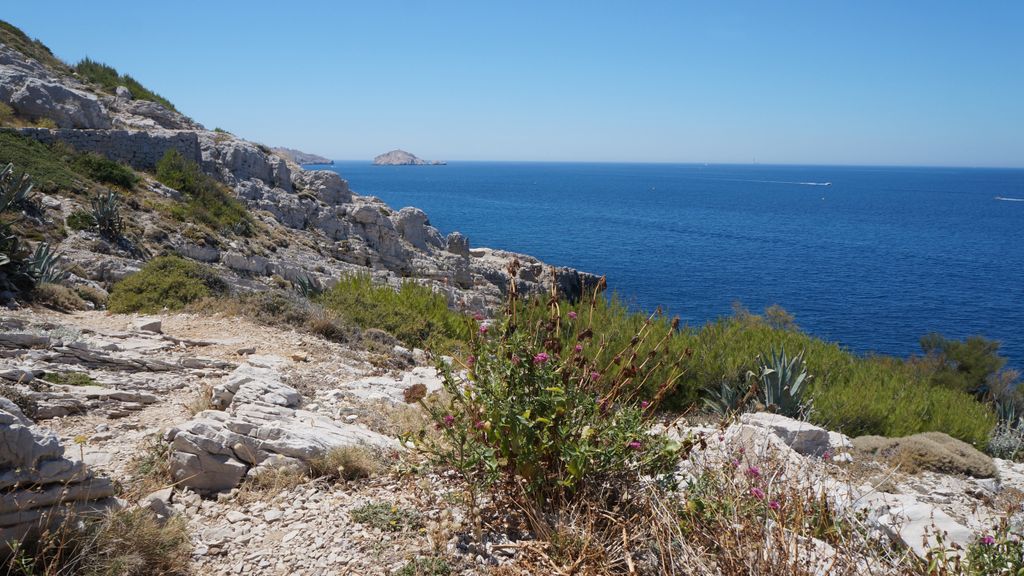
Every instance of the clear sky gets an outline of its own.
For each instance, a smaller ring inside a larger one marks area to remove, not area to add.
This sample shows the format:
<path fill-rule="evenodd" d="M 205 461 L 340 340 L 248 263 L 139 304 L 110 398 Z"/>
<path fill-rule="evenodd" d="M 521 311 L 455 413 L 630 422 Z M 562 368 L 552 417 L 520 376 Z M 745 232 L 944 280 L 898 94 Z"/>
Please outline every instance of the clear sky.
<path fill-rule="evenodd" d="M 511 1 L 272 2 L 211 0 L 170 2 L 34 0 L 5 3 L 0 15 L 49 45 L 59 57 L 72 62 L 87 56 L 127 72 L 208 127 L 220 127 L 263 143 L 294 147 L 339 159 L 365 159 L 401 147 L 427 159 L 616 161 L 1024 166 L 1024 1 L 709 1 L 691 2 Z"/>

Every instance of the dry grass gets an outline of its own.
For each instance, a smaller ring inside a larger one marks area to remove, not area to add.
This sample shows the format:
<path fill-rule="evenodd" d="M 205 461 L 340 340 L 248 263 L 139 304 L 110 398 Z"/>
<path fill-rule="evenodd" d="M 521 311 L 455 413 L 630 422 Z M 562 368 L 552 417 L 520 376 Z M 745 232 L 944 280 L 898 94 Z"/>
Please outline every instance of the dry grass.
<path fill-rule="evenodd" d="M 132 459 L 128 466 L 134 481 L 128 486 L 126 496 L 129 500 L 133 501 L 153 492 L 174 484 L 170 468 L 170 462 L 171 446 L 158 435 L 153 435 L 145 439 L 141 445 L 142 451 Z"/>
<path fill-rule="evenodd" d="M 54 530 L 46 532 L 36 539 L 17 549 L 7 560 L 6 573 L 32 575 L 36 574 L 49 575 L 79 574 L 93 576 L 173 576 L 190 574 L 191 542 L 186 523 L 182 518 L 171 518 L 160 524 L 148 510 L 133 509 L 112 511 L 99 517 L 84 516 L 67 520 Z"/>
<path fill-rule="evenodd" d="M 902 471 L 911 474 L 924 470 L 949 474 L 959 474 L 982 478 L 995 477 L 997 470 L 991 458 L 968 444 L 940 432 L 928 432 L 900 438 L 887 438 L 876 436 L 864 436 L 853 439 L 854 451 L 863 456 L 878 459 L 898 468 Z"/>
<path fill-rule="evenodd" d="M 39 284 L 32 292 L 31 297 L 33 302 L 48 308 L 64 312 L 85 310 L 89 307 L 84 299 L 77 293 L 73 290 L 65 286 L 56 284 L 46 283 Z"/>
<path fill-rule="evenodd" d="M 288 491 L 306 483 L 310 480 L 305 470 L 287 466 L 268 468 L 253 476 L 247 477 L 238 488 L 234 498 L 237 503 L 244 504 L 266 500 L 284 491 Z"/>
<path fill-rule="evenodd" d="M 312 475 L 317 478 L 350 481 L 368 477 L 380 471 L 379 456 L 374 450 L 364 446 L 345 446 L 332 449 L 323 456 L 312 461 L 310 467 Z"/>
<path fill-rule="evenodd" d="M 206 384 L 192 400 L 190 400 L 186 407 L 190 415 L 194 416 L 202 411 L 214 409 L 213 402 L 213 385 Z"/>

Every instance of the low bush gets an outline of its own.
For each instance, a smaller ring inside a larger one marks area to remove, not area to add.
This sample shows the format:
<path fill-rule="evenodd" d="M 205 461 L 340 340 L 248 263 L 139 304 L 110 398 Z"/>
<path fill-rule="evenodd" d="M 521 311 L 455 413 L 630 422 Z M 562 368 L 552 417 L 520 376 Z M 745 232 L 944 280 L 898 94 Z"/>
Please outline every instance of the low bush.
<path fill-rule="evenodd" d="M 126 86 L 130 91 L 134 99 L 146 100 L 156 102 L 170 110 L 175 110 L 174 106 L 165 98 L 149 90 L 132 77 L 126 74 L 120 74 L 112 67 L 86 58 L 75 65 L 74 70 L 83 80 L 100 86 L 110 92 L 114 92 L 118 86 Z"/>
<path fill-rule="evenodd" d="M 967 548 L 964 574 L 968 576 L 1019 575 L 1024 573 L 1024 537 L 1021 533 L 1019 522 L 1015 526 L 1011 519 L 1003 518 L 991 532 L 982 535 L 971 543 Z"/>
<path fill-rule="evenodd" d="M 96 226 L 96 220 L 91 213 L 83 210 L 76 210 L 69 215 L 65 221 L 67 227 L 73 230 L 93 230 Z"/>
<path fill-rule="evenodd" d="M 472 330 L 472 321 L 469 317 L 450 310 L 444 296 L 435 292 L 428 287 L 412 282 L 406 282 L 397 290 L 384 286 L 375 285 L 370 277 L 365 275 L 355 275 L 340 279 L 338 283 L 323 293 L 318 300 L 327 310 L 336 314 L 341 320 L 364 329 L 374 328 L 386 331 L 400 340 L 407 346 L 426 348 L 442 354 L 458 349 L 471 338 Z"/>
<path fill-rule="evenodd" d="M 388 502 L 371 502 L 354 509 L 350 513 L 352 520 L 358 523 L 367 525 L 385 532 L 398 532 L 416 529 L 422 526 L 422 517 L 417 511 L 400 507 L 396 504 Z"/>
<path fill-rule="evenodd" d="M 887 438 L 875 436 L 863 436 L 853 439 L 854 450 L 861 455 L 882 459 L 908 473 L 913 473 L 924 470 L 947 474 L 962 474 L 980 478 L 988 478 L 997 475 L 997 470 L 991 458 L 969 445 L 946 434 L 939 432 L 928 432 L 900 438 Z"/>
<path fill-rule="evenodd" d="M 161 183 L 177 190 L 186 196 L 186 201 L 171 206 L 171 215 L 182 222 L 199 222 L 223 234 L 235 234 L 248 237 L 252 232 L 254 225 L 252 218 L 246 208 L 230 191 L 227 187 L 202 171 L 196 163 L 186 159 L 176 149 L 171 149 L 161 158 L 156 167 L 156 176 Z"/>
<path fill-rule="evenodd" d="M 452 572 L 452 568 L 443 557 L 434 556 L 426 557 L 412 559 L 396 573 L 396 576 L 449 576 Z"/>
<path fill-rule="evenodd" d="M 41 378 L 46 381 L 54 384 L 76 386 L 83 386 L 98 385 L 97 381 L 84 372 L 72 371 L 65 372 L 47 372 Z"/>
<path fill-rule="evenodd" d="M 335 342 L 351 342 L 358 339 L 358 329 L 346 324 L 334 315 L 323 310 L 320 305 L 309 301 L 299 295 L 289 291 L 272 290 L 271 291 L 248 293 L 227 297 L 203 299 L 190 306 L 190 310 L 207 314 L 217 313 L 236 316 L 243 316 L 263 325 L 298 329 Z"/>
<path fill-rule="evenodd" d="M 74 161 L 74 166 L 82 173 L 99 182 L 117 185 L 127 189 L 132 188 L 137 182 L 138 178 L 132 169 L 122 164 L 95 153 L 79 154 Z"/>
<path fill-rule="evenodd" d="M 174 256 L 165 256 L 152 259 L 138 272 L 127 277 L 115 285 L 109 297 L 109 310 L 116 313 L 155 313 L 165 308 L 169 310 L 178 310 L 190 303 L 210 296 L 227 294 L 228 289 L 227 284 L 211 269 L 204 265 Z"/>
<path fill-rule="evenodd" d="M 24 392 L 20 388 L 6 384 L 0 384 L 0 396 L 9 400 L 17 406 L 27 418 L 34 419 L 38 409 L 38 404 L 29 393 Z"/>
<path fill-rule="evenodd" d="M 92 304 L 96 309 L 100 309 L 106 307 L 108 299 L 108 294 L 102 289 L 87 285 L 80 285 L 73 288 L 76 293 L 84 300 Z"/>
<path fill-rule="evenodd" d="M 1001 422 L 991 433 L 987 446 L 987 452 L 994 457 L 1008 460 L 1017 461 L 1024 459 L 1024 419 L 1016 422 Z"/>

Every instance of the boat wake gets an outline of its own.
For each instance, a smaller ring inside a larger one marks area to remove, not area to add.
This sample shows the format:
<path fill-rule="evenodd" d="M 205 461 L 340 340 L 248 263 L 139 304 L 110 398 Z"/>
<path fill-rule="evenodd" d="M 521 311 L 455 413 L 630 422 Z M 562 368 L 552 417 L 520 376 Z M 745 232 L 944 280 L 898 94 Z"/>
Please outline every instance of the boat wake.
<path fill-rule="evenodd" d="M 1024 202 L 1024 198 L 1019 198 L 1007 197 L 997 196 L 993 199 L 1002 201 L 1019 202 Z"/>
<path fill-rule="evenodd" d="M 705 180 L 713 180 L 737 182 L 760 183 L 791 185 L 814 186 L 831 186 L 833 182 L 810 182 L 788 181 L 753 180 L 743 179 L 715 178 L 705 178 Z"/>

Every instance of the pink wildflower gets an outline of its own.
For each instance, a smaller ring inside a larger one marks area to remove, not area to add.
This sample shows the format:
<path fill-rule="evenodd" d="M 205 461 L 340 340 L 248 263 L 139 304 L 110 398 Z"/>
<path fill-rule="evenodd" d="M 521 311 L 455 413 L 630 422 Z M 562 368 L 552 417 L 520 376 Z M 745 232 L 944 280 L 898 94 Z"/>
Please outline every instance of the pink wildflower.
<path fill-rule="evenodd" d="M 601 375 L 599 372 L 593 371 L 590 374 L 590 378 L 595 381 L 600 379 Z"/>
<path fill-rule="evenodd" d="M 465 362 L 467 366 L 471 367 L 474 366 L 476 360 L 474 356 L 472 355 L 467 356 L 467 357 Z"/>
<path fill-rule="evenodd" d="M 825 460 L 829 460 L 831 457 L 831 455 L 829 451 L 825 451 L 822 455 L 822 459 Z"/>
<path fill-rule="evenodd" d="M 479 321 L 481 321 L 485 319 L 484 315 L 479 312 L 477 312 L 473 314 L 473 316 L 474 320 Z"/>
<path fill-rule="evenodd" d="M 576 346 L 575 344 L 574 350 L 577 354 L 578 353 L 582 352 L 583 348 L 582 345 L 578 344 Z"/>
<path fill-rule="evenodd" d="M 575 320 L 577 317 L 577 313 L 574 311 L 570 311 L 567 313 L 567 317 L 571 320 Z"/>
<path fill-rule="evenodd" d="M 549 355 L 545 352 L 540 352 L 534 356 L 533 360 L 534 364 L 542 364 L 546 363 L 549 359 Z"/>
<path fill-rule="evenodd" d="M 455 419 L 453 415 L 448 414 L 443 417 L 444 424 L 447 426 L 451 426 L 453 423 Z"/>
<path fill-rule="evenodd" d="M 747 467 L 746 474 L 751 477 L 754 478 L 760 477 L 761 473 L 760 469 L 756 466 L 751 466 Z"/>
<path fill-rule="evenodd" d="M 641 410 L 646 410 L 650 405 L 649 401 L 643 400 L 645 401 L 641 401 L 640 406 Z"/>
<path fill-rule="evenodd" d="M 518 358 L 518 355 L 513 355 L 511 359 L 511 361 L 514 365 L 518 365 L 519 364 L 521 360 L 519 356 Z"/>
<path fill-rule="evenodd" d="M 481 324 L 479 328 L 479 332 L 482 334 L 486 334 L 489 328 L 489 324 Z"/>
<path fill-rule="evenodd" d="M 779 510 L 781 506 L 779 502 L 776 500 L 771 500 L 768 505 L 770 509 L 775 510 Z"/>
<path fill-rule="evenodd" d="M 634 440 L 627 443 L 627 447 L 634 450 L 641 450 L 642 448 L 642 444 L 640 441 Z"/>
<path fill-rule="evenodd" d="M 734 458 L 734 459 L 731 460 L 730 465 L 734 468 L 738 468 L 740 464 L 740 462 L 739 460 Z"/>
<path fill-rule="evenodd" d="M 758 499 L 763 499 L 765 496 L 764 492 L 760 489 L 756 487 L 750 489 L 750 494 L 754 497 Z"/>
<path fill-rule="evenodd" d="M 483 429 L 485 425 L 483 421 L 477 420 L 474 424 L 474 428 L 479 429 Z"/>
<path fill-rule="evenodd" d="M 995 544 L 995 538 L 990 535 L 986 535 L 982 537 L 980 541 L 983 545 L 987 546 L 991 546 Z"/>

